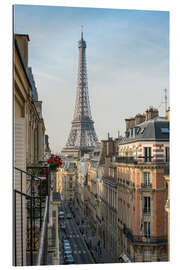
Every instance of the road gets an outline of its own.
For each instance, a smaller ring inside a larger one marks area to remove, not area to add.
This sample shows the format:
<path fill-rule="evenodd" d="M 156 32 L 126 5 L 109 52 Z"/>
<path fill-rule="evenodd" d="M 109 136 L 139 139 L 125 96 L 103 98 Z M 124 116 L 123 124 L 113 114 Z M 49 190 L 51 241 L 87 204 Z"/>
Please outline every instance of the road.
<path fill-rule="evenodd" d="M 60 223 L 65 223 L 66 227 L 66 230 L 59 229 L 60 245 L 59 249 L 60 255 L 60 264 L 64 264 L 63 251 L 63 239 L 69 239 L 71 245 L 72 251 L 72 255 L 76 264 L 90 264 L 95 263 L 91 254 L 86 244 L 82 235 L 79 230 L 78 226 L 75 221 L 73 217 L 69 219 L 66 218 L 66 214 L 71 212 L 68 206 L 64 204 L 63 209 L 64 213 L 65 211 L 65 219 L 60 220 Z"/>

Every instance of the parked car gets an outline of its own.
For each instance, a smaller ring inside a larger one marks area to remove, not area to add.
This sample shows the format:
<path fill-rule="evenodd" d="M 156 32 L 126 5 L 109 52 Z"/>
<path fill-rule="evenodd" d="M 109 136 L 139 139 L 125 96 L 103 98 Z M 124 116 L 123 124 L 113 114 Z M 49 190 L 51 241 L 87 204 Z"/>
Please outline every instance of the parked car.
<path fill-rule="evenodd" d="M 66 243 L 70 244 L 70 241 L 68 239 L 64 239 L 63 241 L 64 245 Z"/>
<path fill-rule="evenodd" d="M 65 223 L 61 223 L 60 226 L 61 229 L 65 230 L 66 228 L 66 227 Z"/>
<path fill-rule="evenodd" d="M 64 212 L 62 211 L 59 212 L 59 217 L 60 219 L 64 219 Z"/>
<path fill-rule="evenodd" d="M 71 250 L 72 253 L 72 249 L 70 245 L 71 244 L 66 243 L 64 245 L 64 251 L 67 250 Z"/>
<path fill-rule="evenodd" d="M 71 247 L 64 247 L 64 255 L 67 255 L 72 254 L 72 250 Z"/>
<path fill-rule="evenodd" d="M 70 219 L 72 218 L 72 214 L 71 213 L 67 213 L 67 218 Z"/>
<path fill-rule="evenodd" d="M 72 255 L 68 255 L 64 256 L 64 263 L 67 264 L 73 264 L 74 263 L 74 259 Z"/>

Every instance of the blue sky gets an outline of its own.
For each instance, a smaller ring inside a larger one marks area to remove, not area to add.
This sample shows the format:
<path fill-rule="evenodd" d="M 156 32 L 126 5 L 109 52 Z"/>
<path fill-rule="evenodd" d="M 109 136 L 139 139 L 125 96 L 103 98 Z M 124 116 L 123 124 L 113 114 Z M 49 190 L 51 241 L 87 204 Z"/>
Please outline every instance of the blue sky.
<path fill-rule="evenodd" d="M 50 139 L 50 145 L 53 151 L 60 151 L 65 144 L 70 131 L 74 111 L 76 91 L 78 56 L 77 42 L 80 38 L 80 26 L 84 24 L 84 38 L 87 43 L 87 63 L 89 92 L 92 116 L 95 122 L 95 128 L 99 140 L 106 138 L 109 131 L 112 137 L 117 136 L 118 129 L 123 136 L 125 127 L 124 119 L 143 112 L 150 106 L 154 106 L 160 110 L 160 114 L 164 115 L 163 88 L 169 89 L 169 13 L 164 11 L 147 11 L 108 9 L 32 6 L 15 5 L 14 27 L 15 33 L 28 34 L 30 39 L 29 46 L 29 64 L 32 68 L 38 91 L 39 99 L 43 101 L 43 113 L 47 133 Z"/>

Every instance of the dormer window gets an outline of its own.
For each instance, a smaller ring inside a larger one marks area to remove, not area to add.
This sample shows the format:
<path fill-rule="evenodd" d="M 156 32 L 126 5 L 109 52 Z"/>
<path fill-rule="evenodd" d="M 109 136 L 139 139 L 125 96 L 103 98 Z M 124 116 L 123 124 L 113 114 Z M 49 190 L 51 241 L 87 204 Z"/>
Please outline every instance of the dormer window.
<path fill-rule="evenodd" d="M 161 128 L 161 133 L 166 134 L 170 133 L 169 132 L 169 128 L 167 127 L 163 127 L 165 128 Z"/>
<path fill-rule="evenodd" d="M 145 129 L 146 128 L 142 128 L 140 132 L 140 134 L 143 134 Z"/>
<path fill-rule="evenodd" d="M 136 135 L 138 135 L 139 134 L 141 129 L 138 127 L 136 129 Z"/>

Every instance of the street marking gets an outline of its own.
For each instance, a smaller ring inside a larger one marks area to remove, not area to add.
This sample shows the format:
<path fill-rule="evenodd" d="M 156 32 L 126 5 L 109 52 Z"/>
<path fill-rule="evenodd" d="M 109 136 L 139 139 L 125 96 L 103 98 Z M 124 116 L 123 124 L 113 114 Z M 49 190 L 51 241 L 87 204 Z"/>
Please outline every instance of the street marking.
<path fill-rule="evenodd" d="M 86 252 L 87 251 L 83 250 L 83 253 L 86 254 Z"/>
<path fill-rule="evenodd" d="M 81 254 L 81 253 L 80 249 L 78 253 Z"/>
<path fill-rule="evenodd" d="M 77 235 L 77 238 L 79 238 L 79 235 Z"/>

